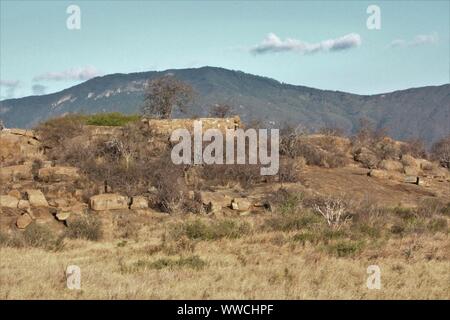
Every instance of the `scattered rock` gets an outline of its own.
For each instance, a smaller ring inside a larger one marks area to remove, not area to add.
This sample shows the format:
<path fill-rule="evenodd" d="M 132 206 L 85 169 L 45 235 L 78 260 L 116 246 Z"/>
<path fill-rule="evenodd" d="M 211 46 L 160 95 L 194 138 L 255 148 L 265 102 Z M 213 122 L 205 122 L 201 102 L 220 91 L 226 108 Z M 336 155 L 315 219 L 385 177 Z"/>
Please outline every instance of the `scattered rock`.
<path fill-rule="evenodd" d="M 68 219 L 69 219 L 69 218 L 71 214 L 71 212 L 69 211 L 60 211 L 56 214 L 56 218 L 60 221 L 64 221 Z"/>
<path fill-rule="evenodd" d="M 17 218 L 16 225 L 19 229 L 24 229 L 29 225 L 30 225 L 33 220 L 30 216 L 29 214 L 25 213 Z"/>
<path fill-rule="evenodd" d="M 34 189 L 28 189 L 30 190 L 26 190 L 26 193 L 31 206 L 34 207 L 48 207 L 49 205 L 44 195 L 40 190 Z"/>
<path fill-rule="evenodd" d="M 388 173 L 386 171 L 377 169 L 373 169 L 368 172 L 368 176 L 377 178 L 386 179 L 388 178 Z"/>
<path fill-rule="evenodd" d="M 403 167 L 403 165 L 401 162 L 394 160 L 383 160 L 379 163 L 378 167 L 381 169 L 387 170 L 390 171 L 402 171 Z"/>
<path fill-rule="evenodd" d="M 20 200 L 22 198 L 21 193 L 17 190 L 12 190 L 7 194 L 14 197 Z"/>
<path fill-rule="evenodd" d="M 7 181 L 25 180 L 33 178 L 32 169 L 30 165 L 16 165 L 12 166 L 4 167 L 0 168 L 0 180 Z"/>
<path fill-rule="evenodd" d="M 26 209 L 30 208 L 30 204 L 28 200 L 19 200 L 18 204 L 18 208 L 21 209 Z"/>
<path fill-rule="evenodd" d="M 79 178 L 79 169 L 74 167 L 54 166 L 56 167 L 47 167 L 39 169 L 38 177 L 43 181 L 50 182 L 70 181 L 75 180 Z"/>
<path fill-rule="evenodd" d="M 92 210 L 99 211 L 109 210 L 124 209 L 128 209 L 128 198 L 124 196 L 116 194 L 102 194 L 98 195 L 90 197 L 90 206 Z"/>
<path fill-rule="evenodd" d="M 134 210 L 143 209 L 147 209 L 148 207 L 148 201 L 145 197 L 141 196 L 137 196 L 132 198 L 132 203 L 130 209 Z"/>
<path fill-rule="evenodd" d="M 251 203 L 247 198 L 234 198 L 231 202 L 231 207 L 233 210 L 242 211 L 246 211 L 250 210 L 252 204 Z"/>
<path fill-rule="evenodd" d="M 417 176 L 419 172 L 419 171 L 418 167 L 406 166 L 404 168 L 404 173 L 408 176 Z"/>
<path fill-rule="evenodd" d="M 232 199 L 231 197 L 225 194 L 217 192 L 202 191 L 199 194 L 201 202 L 207 207 L 207 212 L 216 212 L 221 210 L 222 208 L 229 207 Z"/>
<path fill-rule="evenodd" d="M 0 195 L 0 207 L 7 208 L 17 208 L 18 206 L 19 201 L 17 198 L 10 195 Z"/>
<path fill-rule="evenodd" d="M 405 177 L 404 182 L 406 183 L 419 184 L 419 177 L 417 176 L 411 175 L 409 175 Z"/>

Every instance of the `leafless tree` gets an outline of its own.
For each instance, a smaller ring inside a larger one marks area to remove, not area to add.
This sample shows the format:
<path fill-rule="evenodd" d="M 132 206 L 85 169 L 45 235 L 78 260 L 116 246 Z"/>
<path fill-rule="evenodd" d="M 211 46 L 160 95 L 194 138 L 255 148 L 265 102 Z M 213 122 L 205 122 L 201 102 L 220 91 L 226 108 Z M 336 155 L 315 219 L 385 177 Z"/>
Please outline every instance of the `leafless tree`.
<path fill-rule="evenodd" d="M 178 108 L 181 112 L 186 112 L 186 108 L 192 103 L 195 93 L 193 88 L 188 84 L 175 78 L 173 75 L 166 75 L 159 78 L 155 79 L 149 81 L 145 92 L 144 101 L 142 108 L 142 115 L 165 119 L 171 118 L 174 108 Z"/>
<path fill-rule="evenodd" d="M 450 135 L 447 135 L 449 136 L 443 138 L 438 141 L 432 146 L 431 153 L 433 160 L 439 161 L 442 166 L 450 169 Z"/>
<path fill-rule="evenodd" d="M 212 107 L 210 111 L 210 116 L 220 118 L 224 118 L 230 115 L 232 108 L 230 105 L 226 104 L 217 104 L 213 106 Z"/>
<path fill-rule="evenodd" d="M 326 220 L 328 225 L 334 229 L 339 230 L 343 224 L 348 220 L 348 217 L 346 216 L 347 206 L 343 200 L 338 198 L 328 198 L 313 205 L 313 210 L 322 215 Z"/>

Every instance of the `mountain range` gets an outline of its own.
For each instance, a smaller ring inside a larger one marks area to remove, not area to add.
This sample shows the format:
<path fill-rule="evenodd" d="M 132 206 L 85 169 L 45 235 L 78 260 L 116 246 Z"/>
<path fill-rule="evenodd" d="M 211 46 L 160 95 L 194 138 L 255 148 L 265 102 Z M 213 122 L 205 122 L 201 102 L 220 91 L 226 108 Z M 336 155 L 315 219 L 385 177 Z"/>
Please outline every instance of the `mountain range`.
<path fill-rule="evenodd" d="M 265 122 L 268 126 L 277 127 L 288 124 L 292 126 L 301 125 L 310 129 L 317 129 L 324 126 L 339 127 L 349 134 L 356 131 L 361 118 L 368 118 L 379 128 L 385 128 L 393 138 L 401 140 L 420 138 L 429 144 L 450 133 L 450 84 L 414 88 L 381 94 L 369 95 L 361 95 L 337 91 L 324 90 L 283 83 L 266 77 L 258 76 L 238 71 L 214 67 L 200 67 L 202 68 L 180 69 L 123 74 L 112 74 L 94 78 L 56 93 L 0 101 L 0 117 L 7 127 L 16 127 L 29 128 L 50 117 L 72 112 L 94 113 L 116 111 L 127 113 L 137 113 L 142 105 L 144 89 L 147 81 L 169 73 L 192 85 L 198 94 L 188 115 L 203 116 L 208 114 L 212 105 L 219 103 L 226 103 L 233 106 L 233 111 L 247 123 L 256 120 Z M 176 112 L 174 116 L 187 116 Z"/>

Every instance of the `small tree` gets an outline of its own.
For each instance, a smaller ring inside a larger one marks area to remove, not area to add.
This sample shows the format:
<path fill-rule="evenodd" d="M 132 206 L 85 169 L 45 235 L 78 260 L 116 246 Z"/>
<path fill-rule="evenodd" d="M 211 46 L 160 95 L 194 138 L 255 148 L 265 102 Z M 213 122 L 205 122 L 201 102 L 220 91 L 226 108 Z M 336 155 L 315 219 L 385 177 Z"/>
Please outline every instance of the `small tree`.
<path fill-rule="evenodd" d="M 217 104 L 213 106 L 212 107 L 210 111 L 210 116 L 220 118 L 224 118 L 228 116 L 231 112 L 232 108 L 230 105 L 226 104 Z"/>
<path fill-rule="evenodd" d="M 193 100 L 194 96 L 194 90 L 190 85 L 177 79 L 171 75 L 166 75 L 159 78 L 149 81 L 145 92 L 144 101 L 142 108 L 142 115 L 166 119 L 171 118 L 173 110 L 176 107 L 183 112 L 186 112 L 186 107 L 188 107 Z"/>
<path fill-rule="evenodd" d="M 438 141 L 432 146 L 431 153 L 433 160 L 439 161 L 442 166 L 450 169 L 450 135 L 447 135 L 449 136 L 443 138 Z"/>

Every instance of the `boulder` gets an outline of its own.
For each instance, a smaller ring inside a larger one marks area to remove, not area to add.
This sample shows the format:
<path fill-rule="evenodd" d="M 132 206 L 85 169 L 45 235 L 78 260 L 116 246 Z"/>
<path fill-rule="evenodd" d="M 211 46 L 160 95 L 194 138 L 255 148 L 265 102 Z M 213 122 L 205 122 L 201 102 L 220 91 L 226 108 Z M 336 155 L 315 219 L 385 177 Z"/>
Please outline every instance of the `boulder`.
<path fill-rule="evenodd" d="M 377 178 L 386 179 L 390 176 L 388 174 L 385 170 L 373 169 L 368 172 L 368 176 Z"/>
<path fill-rule="evenodd" d="M 148 207 L 148 201 L 145 197 L 141 196 L 137 196 L 132 198 L 132 203 L 130 209 L 134 210 L 141 209 L 147 209 Z"/>
<path fill-rule="evenodd" d="M 34 207 L 48 207 L 49 205 L 44 195 L 40 190 L 34 189 L 28 189 L 30 190 L 26 190 L 26 193 L 31 206 Z"/>
<path fill-rule="evenodd" d="M 62 210 L 57 212 L 56 217 L 59 221 L 64 221 L 70 218 L 71 214 L 71 212 L 69 211 L 64 211 Z"/>
<path fill-rule="evenodd" d="M 17 208 L 18 206 L 19 200 L 15 197 L 8 195 L 0 195 L 0 207 L 7 208 Z"/>
<path fill-rule="evenodd" d="M 18 208 L 21 209 L 26 209 L 30 208 L 30 204 L 28 200 L 19 200 L 18 204 Z"/>
<path fill-rule="evenodd" d="M 231 207 L 233 210 L 242 211 L 247 211 L 251 208 L 252 204 L 247 198 L 234 198 L 231 202 Z"/>
<path fill-rule="evenodd" d="M 38 176 L 42 181 L 51 182 L 70 181 L 75 180 L 79 178 L 79 169 L 75 167 L 54 166 L 56 167 L 46 167 L 39 169 Z"/>
<path fill-rule="evenodd" d="M 16 225 L 19 229 L 25 229 L 29 225 L 31 224 L 33 220 L 30 216 L 29 214 L 25 213 L 17 218 Z"/>
<path fill-rule="evenodd" d="M 408 154 L 404 154 L 406 155 L 402 155 L 401 161 L 405 167 L 407 166 L 409 167 L 420 168 L 420 161 L 419 161 L 415 158 L 412 156 Z"/>
<path fill-rule="evenodd" d="M 31 165 L 16 165 L 12 166 L 4 167 L 0 168 L 0 180 L 5 181 L 11 181 L 22 180 L 31 179 L 33 178 L 32 169 Z"/>
<path fill-rule="evenodd" d="M 378 167 L 381 169 L 387 170 L 390 171 L 402 171 L 403 167 L 403 165 L 401 162 L 394 160 L 383 160 L 379 163 Z"/>
<path fill-rule="evenodd" d="M 128 209 L 128 197 L 116 194 L 101 194 L 99 195 L 95 195 L 90 198 L 90 206 L 92 210 L 98 211 L 111 210 L 124 209 Z"/>
<path fill-rule="evenodd" d="M 408 176 L 417 176 L 419 174 L 419 170 L 418 167 L 412 166 L 405 166 L 403 170 L 404 170 L 404 173 Z"/>
<path fill-rule="evenodd" d="M 222 210 L 222 208 L 229 207 L 232 199 L 230 196 L 219 192 L 215 192 L 203 191 L 199 193 L 200 201 L 207 207 L 207 211 L 210 212 L 216 212 Z"/>
<path fill-rule="evenodd" d="M 12 196 L 20 200 L 22 196 L 21 197 L 21 193 L 17 190 L 10 190 L 12 191 L 8 192 L 8 195 Z"/>
<path fill-rule="evenodd" d="M 414 175 L 407 175 L 404 180 L 405 183 L 419 184 L 419 177 Z"/>

